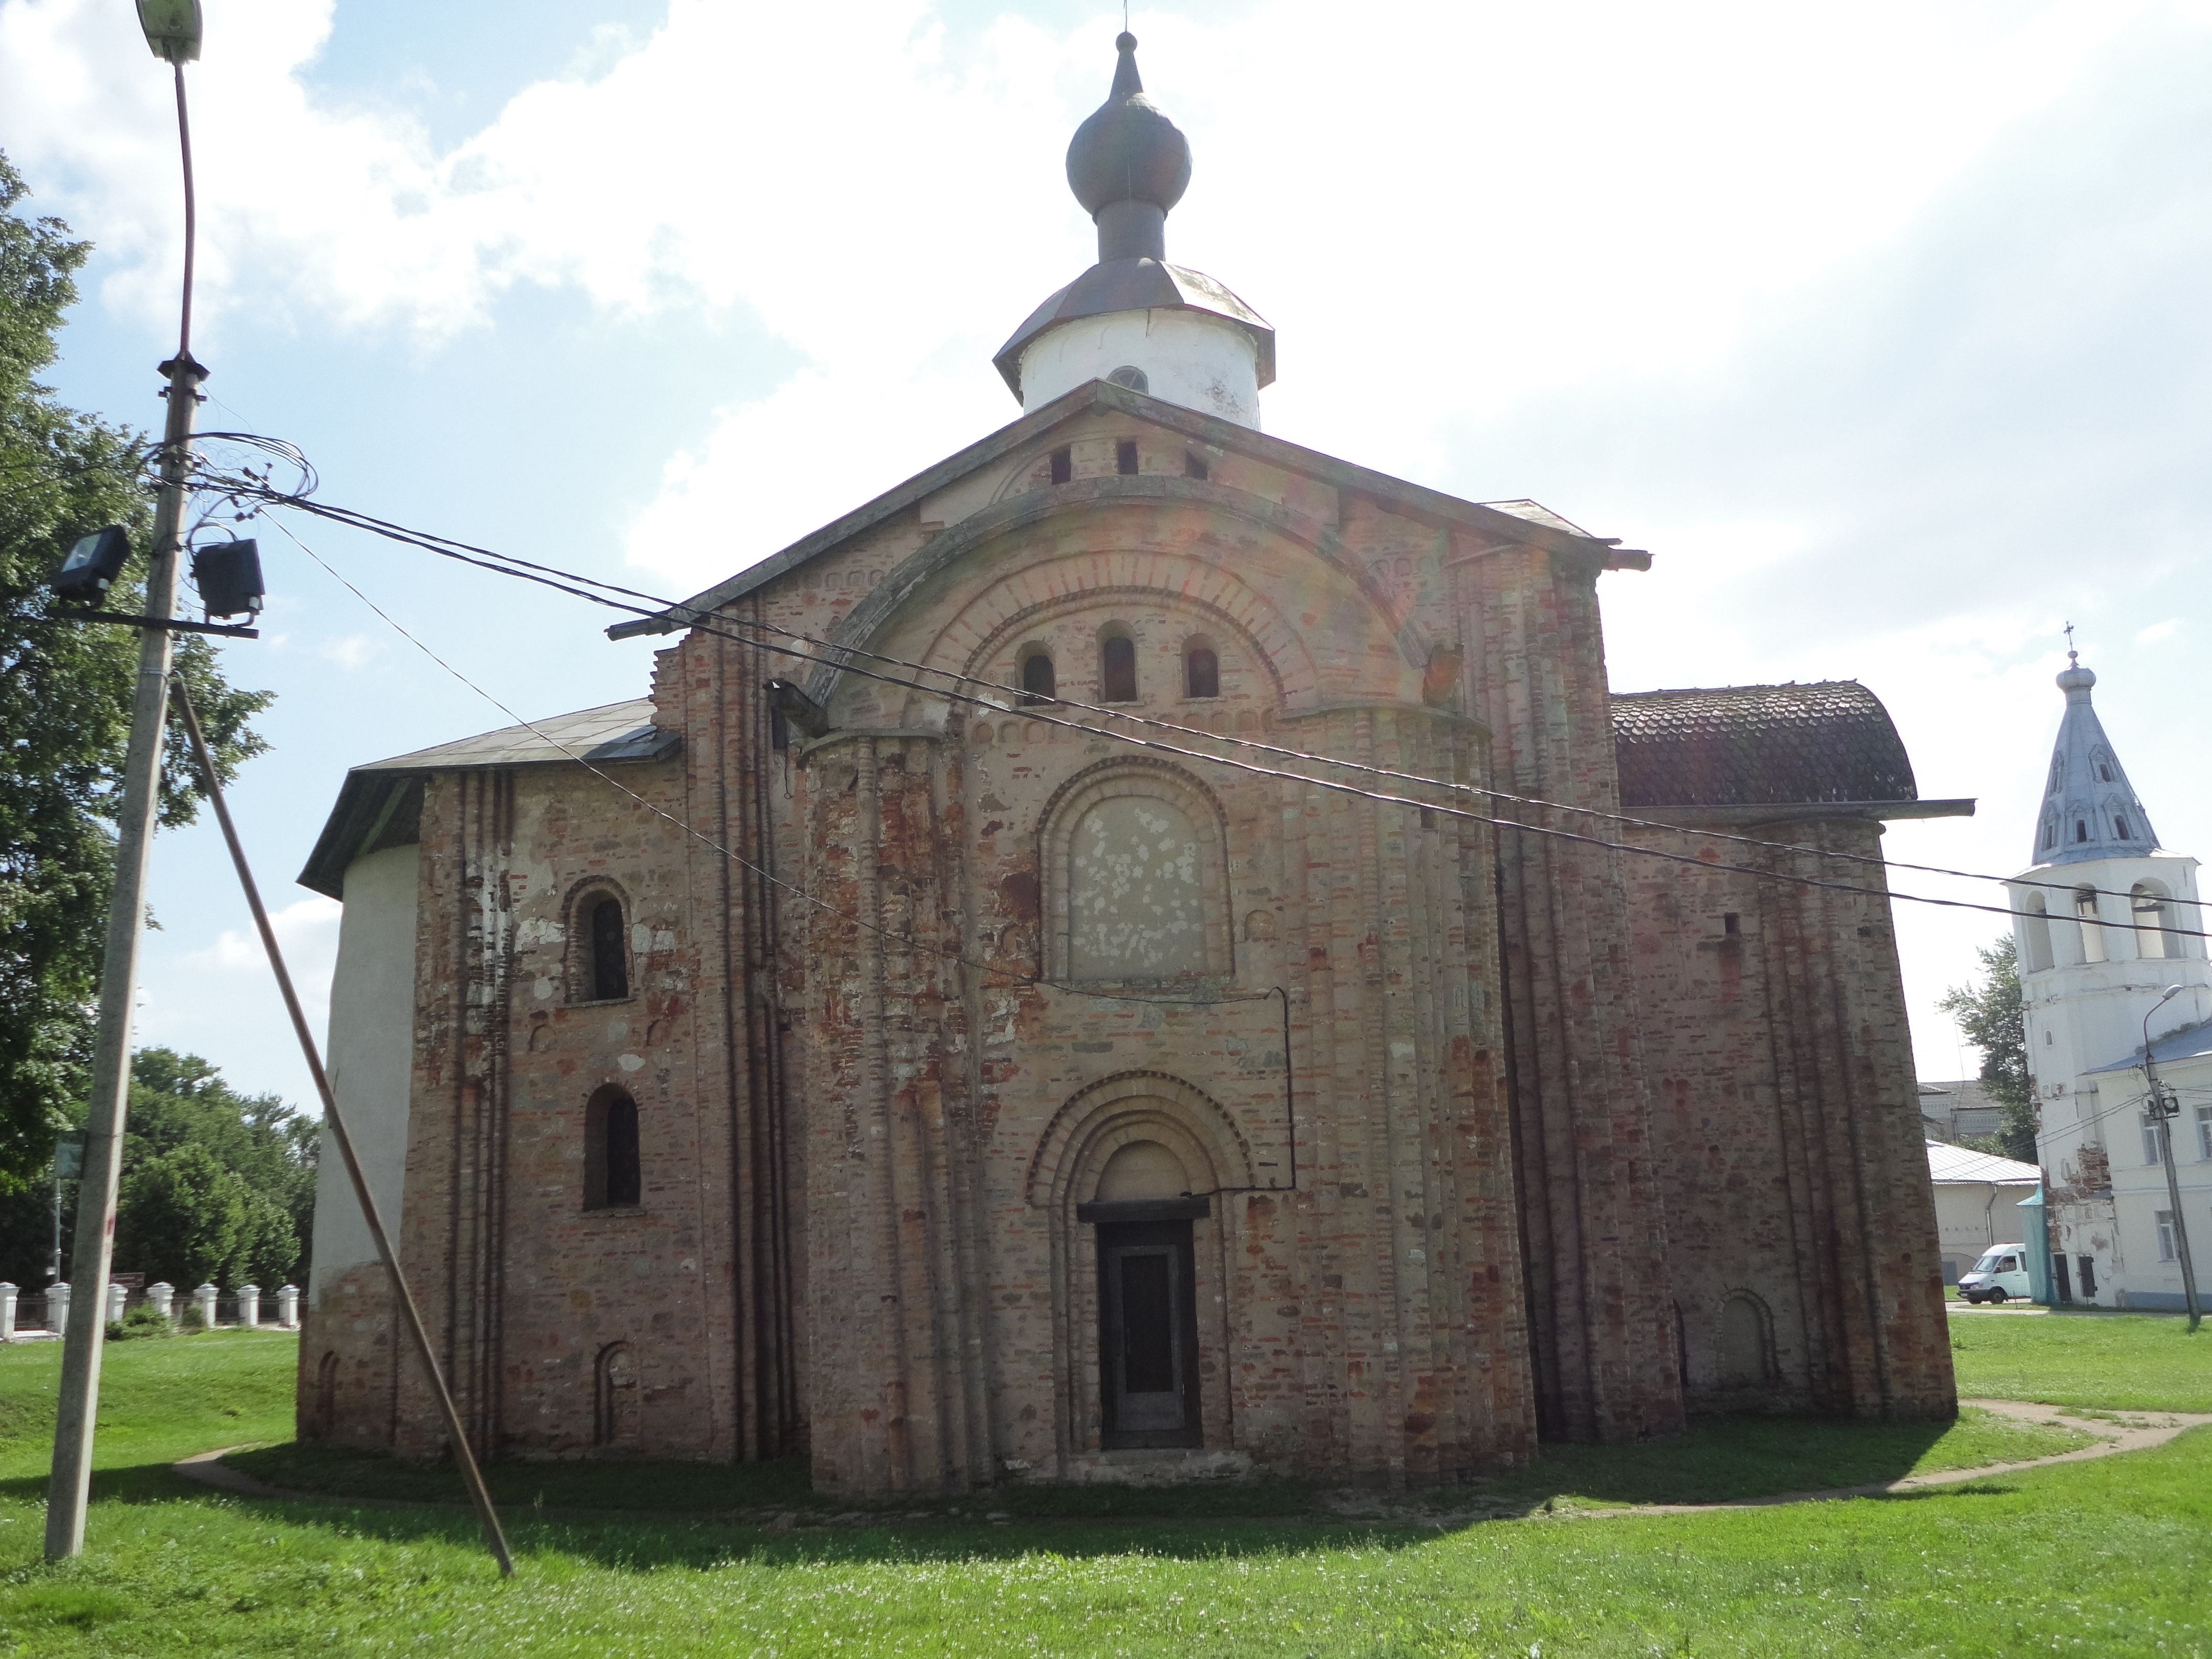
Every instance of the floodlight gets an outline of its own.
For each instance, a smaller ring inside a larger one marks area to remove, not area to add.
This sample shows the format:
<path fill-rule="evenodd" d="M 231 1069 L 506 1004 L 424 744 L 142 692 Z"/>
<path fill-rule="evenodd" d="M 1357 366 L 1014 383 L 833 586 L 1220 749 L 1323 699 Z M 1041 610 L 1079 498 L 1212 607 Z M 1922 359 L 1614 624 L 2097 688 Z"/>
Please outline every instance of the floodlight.
<path fill-rule="evenodd" d="M 150 49 L 155 56 L 176 65 L 199 59 L 202 34 L 201 0 L 137 0 L 139 21 Z"/>
<path fill-rule="evenodd" d="M 119 574 L 131 553 L 128 534 L 121 526 L 110 526 L 79 539 L 50 582 L 56 593 L 63 599 L 87 605 L 97 602 Z"/>
<path fill-rule="evenodd" d="M 194 550 L 191 572 L 209 617 L 259 613 L 265 592 L 255 539 L 241 539 L 214 544 Z"/>

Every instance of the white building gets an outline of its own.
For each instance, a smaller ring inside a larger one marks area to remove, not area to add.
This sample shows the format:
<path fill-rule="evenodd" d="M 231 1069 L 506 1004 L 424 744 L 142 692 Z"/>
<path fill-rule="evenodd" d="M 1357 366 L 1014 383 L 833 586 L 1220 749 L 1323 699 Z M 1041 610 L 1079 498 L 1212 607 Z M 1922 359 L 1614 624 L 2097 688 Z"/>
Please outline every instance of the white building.
<path fill-rule="evenodd" d="M 2037 1166 L 1931 1139 L 1925 1143 L 1936 1206 L 1943 1282 L 1952 1285 L 1992 1244 L 2021 1243 L 2026 1218 L 2019 1206 L 2033 1193 L 2042 1176 Z"/>
<path fill-rule="evenodd" d="M 2090 702 L 2095 676 L 2069 655 L 2071 665 L 2057 678 L 2067 698 L 2036 833 L 2035 863 L 2008 884 L 2021 974 L 2028 1057 L 2039 1115 L 2038 1154 L 2046 1175 L 2053 1289 L 2058 1298 L 2111 1307 L 2178 1308 L 2184 1304 L 2172 1199 L 2145 1111 L 2148 1093 L 2143 1061 L 2147 1030 L 2159 1080 L 2183 1102 L 2172 1131 L 2182 1206 L 2200 1287 L 2212 1281 L 2212 963 L 2208 963 L 2194 858 L 2163 850 Z"/>

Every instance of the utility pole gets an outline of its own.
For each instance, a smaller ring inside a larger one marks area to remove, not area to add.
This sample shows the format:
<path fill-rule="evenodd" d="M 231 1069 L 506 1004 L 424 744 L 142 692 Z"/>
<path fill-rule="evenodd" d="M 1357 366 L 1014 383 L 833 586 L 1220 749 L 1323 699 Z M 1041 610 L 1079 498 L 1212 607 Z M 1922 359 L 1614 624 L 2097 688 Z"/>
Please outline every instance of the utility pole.
<path fill-rule="evenodd" d="M 2172 1141 L 2172 1123 L 2179 1110 L 2179 1100 L 2164 1091 L 2157 1079 L 2148 1029 L 2150 1015 L 2185 988 L 2179 985 L 2169 987 L 2143 1018 L 2143 1063 L 2151 1100 L 2148 1110 L 2156 1124 L 2171 1204 L 2177 1250 L 2182 1273 L 2189 1330 L 2194 1334 L 2200 1327 L 2202 1316 Z"/>
<path fill-rule="evenodd" d="M 88 1117 L 70 1273 L 75 1285 L 64 1339 L 45 1545 L 48 1560 L 82 1553 L 93 1453 L 122 1139 L 127 1109 L 131 1017 L 139 951 L 144 928 L 144 890 L 160 798 L 160 774 L 173 655 L 169 630 L 152 625 L 143 630 L 118 822 L 114 885 L 107 922 Z M 179 342 L 176 356 L 158 368 L 168 382 L 159 495 L 147 577 L 145 615 L 163 620 L 173 615 L 198 386 L 208 372 L 191 356 L 190 338 L 196 216 L 183 65 L 198 57 L 200 22 L 198 0 L 140 0 L 141 21 L 150 47 L 173 67 L 185 184 L 185 242 Z"/>

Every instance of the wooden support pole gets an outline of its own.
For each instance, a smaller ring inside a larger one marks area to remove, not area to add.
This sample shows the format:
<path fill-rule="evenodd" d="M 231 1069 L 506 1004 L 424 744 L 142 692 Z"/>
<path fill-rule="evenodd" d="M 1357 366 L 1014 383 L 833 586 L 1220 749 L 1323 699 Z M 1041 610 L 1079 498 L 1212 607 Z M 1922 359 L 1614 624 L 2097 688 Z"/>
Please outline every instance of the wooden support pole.
<path fill-rule="evenodd" d="M 333 1137 L 392 1285 L 405 1325 L 446 1422 L 452 1447 L 489 1548 L 505 1577 L 513 1576 L 514 1564 L 506 1539 L 457 1409 L 348 1132 L 225 801 L 216 769 L 182 680 L 173 681 L 174 702 L 206 782 L 211 803 L 303 1054 L 321 1099 L 325 1123 Z"/>

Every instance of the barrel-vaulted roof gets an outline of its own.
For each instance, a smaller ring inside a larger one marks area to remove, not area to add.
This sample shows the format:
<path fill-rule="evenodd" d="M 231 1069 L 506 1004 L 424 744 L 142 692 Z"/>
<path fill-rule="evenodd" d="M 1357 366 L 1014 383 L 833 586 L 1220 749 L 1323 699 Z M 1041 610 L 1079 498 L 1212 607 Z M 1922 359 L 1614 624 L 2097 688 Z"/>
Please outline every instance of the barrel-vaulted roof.
<path fill-rule="evenodd" d="M 1856 680 L 1803 684 L 1669 690 L 1613 696 L 1610 702 L 1623 807 L 1747 807 L 1771 804 L 1905 803 L 1917 800 L 1916 781 L 1904 744 L 1881 702 Z"/>

